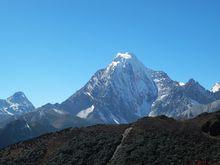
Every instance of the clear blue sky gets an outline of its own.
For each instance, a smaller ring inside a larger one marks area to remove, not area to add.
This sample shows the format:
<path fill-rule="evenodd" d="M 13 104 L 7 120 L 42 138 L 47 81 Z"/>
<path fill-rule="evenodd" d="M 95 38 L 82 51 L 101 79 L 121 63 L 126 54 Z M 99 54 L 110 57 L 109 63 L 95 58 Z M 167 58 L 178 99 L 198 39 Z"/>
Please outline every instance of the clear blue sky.
<path fill-rule="evenodd" d="M 133 52 L 146 66 L 154 69 L 166 71 L 173 79 L 185 82 L 192 77 L 199 81 L 204 86 L 209 89 L 214 82 L 220 81 L 220 70 L 219 66 L 220 58 L 220 0 L 168 0 L 0 0 L 0 7 L 0 98 L 5 98 L 17 91 L 24 91 L 36 107 L 42 105 L 48 102 L 61 102 L 83 86 L 97 70 L 106 66 L 112 59 L 117 52 L 126 51 Z"/>

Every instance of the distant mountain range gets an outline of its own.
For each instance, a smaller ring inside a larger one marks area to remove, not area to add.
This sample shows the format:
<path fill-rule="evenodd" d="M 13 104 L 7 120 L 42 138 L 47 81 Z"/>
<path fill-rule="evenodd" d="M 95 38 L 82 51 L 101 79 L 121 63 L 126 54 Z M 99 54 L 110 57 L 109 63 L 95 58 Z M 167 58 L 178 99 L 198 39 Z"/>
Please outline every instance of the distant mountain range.
<path fill-rule="evenodd" d="M 39 108 L 35 108 L 22 92 L 17 93 L 5 100 L 0 100 L 0 147 L 20 141 L 38 136 L 45 133 L 60 130 L 68 127 L 93 125 L 98 123 L 113 124 L 125 124 L 134 122 L 140 118 L 147 116 L 158 116 L 163 115 L 177 119 L 187 119 L 195 117 L 204 112 L 213 112 L 220 109 L 220 85 L 216 82 L 211 91 L 207 90 L 194 80 L 190 79 L 186 84 L 172 80 L 164 71 L 155 71 L 146 67 L 133 55 L 129 53 L 118 53 L 111 63 L 104 69 L 97 71 L 87 84 L 66 100 L 60 104 L 47 104 Z"/>

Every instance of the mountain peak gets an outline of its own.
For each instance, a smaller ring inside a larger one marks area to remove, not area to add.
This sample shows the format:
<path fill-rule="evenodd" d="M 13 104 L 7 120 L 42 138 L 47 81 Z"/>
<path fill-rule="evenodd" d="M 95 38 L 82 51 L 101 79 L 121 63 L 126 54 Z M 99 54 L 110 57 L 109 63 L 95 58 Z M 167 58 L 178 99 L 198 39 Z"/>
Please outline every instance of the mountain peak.
<path fill-rule="evenodd" d="M 183 86 L 187 89 L 193 90 L 197 90 L 201 91 L 206 92 L 206 89 L 197 81 L 193 79 L 191 79 Z"/>
<path fill-rule="evenodd" d="M 114 60 L 128 59 L 131 59 L 135 56 L 131 53 L 127 52 L 123 53 L 118 53 L 115 58 Z"/>
<path fill-rule="evenodd" d="M 149 114 L 151 103 L 156 99 L 157 95 L 157 88 L 144 65 L 131 53 L 118 53 L 112 62 L 106 68 L 101 70 L 96 73 L 84 87 L 62 104 L 64 110 L 68 108 L 68 111 L 79 116 L 85 115 L 89 120 L 100 121 L 107 123 L 127 123 L 133 121 L 142 116 L 145 116 Z M 78 101 L 80 97 L 84 101 Z"/>
<path fill-rule="evenodd" d="M 20 91 L 15 93 L 14 94 L 12 97 L 21 97 L 25 98 L 26 97 L 24 93 Z"/>
<path fill-rule="evenodd" d="M 20 91 L 15 93 L 13 95 L 7 99 L 8 100 L 14 102 L 19 102 L 24 100 L 28 100 L 27 99 L 24 93 Z"/>
<path fill-rule="evenodd" d="M 124 63 L 130 61 L 138 61 L 138 60 L 134 54 L 127 52 L 123 53 L 117 53 L 117 54 L 114 59 L 113 62 L 119 62 Z"/>
<path fill-rule="evenodd" d="M 196 84 L 198 82 L 196 81 L 195 80 L 191 78 L 187 83 L 190 84 Z"/>
<path fill-rule="evenodd" d="M 106 73 L 109 74 L 109 73 L 113 73 L 115 70 L 120 71 L 124 70 L 125 68 L 129 68 L 133 70 L 135 72 L 139 72 L 145 70 L 146 72 L 146 69 L 144 65 L 138 60 L 134 54 L 126 52 L 127 53 L 118 53 L 113 60 L 108 66 L 106 69 Z"/>
<path fill-rule="evenodd" d="M 23 92 L 16 92 L 11 96 L 6 99 L 7 100 L 2 100 L 2 103 L 0 103 L 0 114 L 13 115 L 21 115 L 27 112 L 30 112 L 34 110 L 35 108 L 31 102 L 28 99 Z"/>
<path fill-rule="evenodd" d="M 19 91 L 19 92 L 14 93 L 11 97 L 7 98 L 7 102 L 14 105 L 18 105 L 27 107 L 31 109 L 34 109 L 34 107 L 30 101 L 28 99 L 23 92 Z"/>

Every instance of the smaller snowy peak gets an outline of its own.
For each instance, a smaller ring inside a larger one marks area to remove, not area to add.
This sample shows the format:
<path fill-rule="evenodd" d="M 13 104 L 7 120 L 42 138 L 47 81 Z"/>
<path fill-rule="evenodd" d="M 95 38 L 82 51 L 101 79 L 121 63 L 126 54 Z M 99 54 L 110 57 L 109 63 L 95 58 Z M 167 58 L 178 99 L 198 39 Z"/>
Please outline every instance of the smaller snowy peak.
<path fill-rule="evenodd" d="M 22 92 L 16 92 L 15 94 L 8 98 L 6 99 L 9 101 L 13 101 L 11 102 L 17 101 L 26 100 L 27 99 L 24 93 Z"/>
<path fill-rule="evenodd" d="M 15 94 L 8 98 L 7 97 L 7 102 L 11 104 L 16 104 L 23 105 L 29 107 L 33 107 L 32 103 L 29 101 L 23 92 L 16 92 Z"/>
<path fill-rule="evenodd" d="M 17 97 L 15 96 L 20 97 L 25 97 L 25 94 L 22 92 L 21 91 L 14 93 L 14 95 L 12 96 Z"/>
<path fill-rule="evenodd" d="M 214 83 L 216 84 L 212 87 L 211 92 L 215 93 L 220 91 L 220 82 L 216 83 Z"/>
<path fill-rule="evenodd" d="M 23 92 L 16 92 L 15 94 L 9 97 L 5 100 L 2 100 L 0 103 L 0 115 L 2 112 L 2 114 L 19 115 L 28 112 L 32 111 L 36 108 L 33 105 L 27 98 Z"/>

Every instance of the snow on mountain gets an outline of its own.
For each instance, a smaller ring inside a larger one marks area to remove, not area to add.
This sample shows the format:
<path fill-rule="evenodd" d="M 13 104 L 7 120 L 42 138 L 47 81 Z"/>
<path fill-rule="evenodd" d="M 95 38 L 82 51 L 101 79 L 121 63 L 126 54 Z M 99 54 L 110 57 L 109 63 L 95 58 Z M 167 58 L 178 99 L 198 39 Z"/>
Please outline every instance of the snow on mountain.
<path fill-rule="evenodd" d="M 98 71 L 83 88 L 78 91 L 72 96 L 67 100 L 60 105 L 63 109 L 83 118 L 97 122 L 112 123 L 127 123 L 135 120 L 138 118 L 148 115 L 151 109 L 152 102 L 156 99 L 157 95 L 157 88 L 155 84 L 150 77 L 148 72 L 142 63 L 133 55 L 129 53 L 118 53 L 112 62 L 104 69 Z"/>
<path fill-rule="evenodd" d="M 182 82 L 179 82 L 180 87 L 181 86 L 184 86 L 186 84 Z"/>
<path fill-rule="evenodd" d="M 220 83 L 214 83 L 216 84 L 212 87 L 211 92 L 215 93 L 220 91 Z"/>
<path fill-rule="evenodd" d="M 14 115 L 21 115 L 21 114 L 29 112 L 34 110 L 35 108 L 32 103 L 28 100 L 23 92 L 18 92 L 16 93 L 10 97 L 5 100 L 0 100 L 0 114 L 5 114 L 13 116 Z"/>
<path fill-rule="evenodd" d="M 112 123 L 117 124 L 133 122 L 142 117 L 164 115 L 178 119 L 192 118 L 204 112 L 214 112 L 220 108 L 220 98 L 219 83 L 213 87 L 212 92 L 207 90 L 194 80 L 190 79 L 187 83 L 183 83 L 172 80 L 165 72 L 152 70 L 145 67 L 133 54 L 127 53 L 118 53 L 111 63 L 107 67 L 96 72 L 86 85 L 61 104 L 47 104 L 37 109 L 31 103 L 22 92 L 18 92 L 5 100 L 0 100 L 0 129 L 4 128 L 12 135 L 21 133 L 20 137 L 14 141 L 17 141 L 32 138 L 41 134 L 66 128 L 76 126 L 85 126 L 97 123 Z"/>
<path fill-rule="evenodd" d="M 183 83 L 172 80 L 165 72 L 157 71 L 147 68 L 140 62 L 137 59 L 134 55 L 127 53 L 118 53 L 112 62 L 104 69 L 98 71 L 83 88 L 78 91 L 66 101 L 61 104 L 61 108 L 77 116 L 91 121 L 109 123 L 125 123 L 130 122 L 147 115 L 152 116 L 165 115 L 169 117 L 178 118 L 176 119 L 185 118 L 187 113 L 189 117 L 193 117 L 200 112 L 191 113 L 194 106 L 197 106 L 209 104 L 217 100 L 217 96 L 214 96 L 211 92 L 207 90 L 194 80 L 190 79 L 187 83 Z"/>
<path fill-rule="evenodd" d="M 153 116 L 164 115 L 175 118 L 191 118 L 198 114 L 203 112 L 205 108 L 202 110 L 195 110 L 194 107 L 198 107 L 212 103 L 220 98 L 219 92 L 213 93 L 207 90 L 194 80 L 190 79 L 187 83 L 183 83 L 172 80 L 165 72 L 157 71 L 147 68 L 131 53 L 118 53 L 111 63 L 107 67 L 96 72 L 86 85 L 61 104 L 48 104 L 38 109 L 37 108 L 38 113 L 30 113 L 31 120 L 37 118 L 37 120 L 52 120 L 55 116 L 59 119 L 70 115 L 80 118 L 89 122 L 90 123 L 127 123 L 132 122 L 144 116 Z M 22 92 L 17 92 L 12 96 L 5 100 L 0 100 L 0 118 L 8 119 L 8 116 L 14 116 L 33 111 L 35 108 Z"/>
<path fill-rule="evenodd" d="M 92 106 L 86 109 L 79 112 L 76 116 L 82 118 L 87 118 L 89 114 L 93 112 L 94 108 L 94 105 L 92 105 Z"/>
<path fill-rule="evenodd" d="M 158 96 L 154 103 L 152 105 L 152 109 L 149 115 L 150 116 L 167 115 L 165 116 L 172 117 L 178 117 L 181 112 L 186 110 L 191 103 L 191 100 L 189 99 L 184 95 L 183 94 L 183 86 L 178 83 L 180 82 L 173 81 L 165 72 L 159 71 L 153 71 L 152 69 L 151 74 L 152 79 L 155 81 L 155 82 L 158 88 Z"/>
<path fill-rule="evenodd" d="M 167 115 L 165 116 L 176 118 L 181 118 L 185 117 L 187 113 L 190 114 L 188 117 L 195 117 L 195 113 L 191 113 L 187 112 L 187 111 L 191 111 L 194 106 L 203 105 L 210 103 L 216 100 L 215 99 L 215 98 L 210 91 L 207 90 L 203 87 L 197 82 L 195 80 L 191 79 L 186 83 L 185 84 L 178 82 L 172 80 L 166 73 L 162 72 L 155 71 L 151 71 L 151 76 L 157 85 L 158 89 L 158 97 L 154 103 L 152 105 L 152 109 L 149 115 L 150 116 Z"/>

